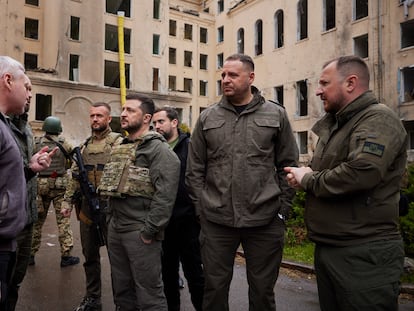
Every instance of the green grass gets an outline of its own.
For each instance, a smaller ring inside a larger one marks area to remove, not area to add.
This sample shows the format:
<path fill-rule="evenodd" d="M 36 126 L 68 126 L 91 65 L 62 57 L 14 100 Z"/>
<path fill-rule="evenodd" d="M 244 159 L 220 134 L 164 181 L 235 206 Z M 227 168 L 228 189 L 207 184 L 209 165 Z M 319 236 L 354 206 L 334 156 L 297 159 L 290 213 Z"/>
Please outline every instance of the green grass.
<path fill-rule="evenodd" d="M 299 245 L 285 245 L 284 249 L 283 258 L 285 260 L 291 261 L 304 264 L 313 265 L 314 244 L 310 242 L 305 242 Z"/>

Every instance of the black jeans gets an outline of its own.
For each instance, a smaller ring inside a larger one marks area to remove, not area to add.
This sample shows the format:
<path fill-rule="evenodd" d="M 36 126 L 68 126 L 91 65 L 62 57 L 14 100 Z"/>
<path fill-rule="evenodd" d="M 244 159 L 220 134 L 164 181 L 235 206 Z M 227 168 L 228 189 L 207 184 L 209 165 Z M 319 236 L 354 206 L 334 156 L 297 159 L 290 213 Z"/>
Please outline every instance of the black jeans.
<path fill-rule="evenodd" d="M 200 226 L 194 215 L 178 219 L 171 219 L 165 231 L 165 238 L 162 244 L 163 253 L 162 258 L 162 271 L 164 286 L 164 290 L 167 300 L 169 311 L 173 311 L 180 310 L 180 296 L 178 280 L 179 278 L 179 263 L 181 262 L 182 268 L 188 285 L 192 303 L 196 311 L 202 310 L 202 305 L 204 286 L 204 281 L 203 270 L 201 260 L 199 238 Z"/>
<path fill-rule="evenodd" d="M 2 311 L 7 311 L 8 288 L 8 285 L 10 281 L 13 268 L 15 260 L 15 252 L 7 251 L 0 251 L 0 290 L 1 290 L 0 309 Z"/>
<path fill-rule="evenodd" d="M 8 311 L 12 311 L 16 309 L 15 308 L 18 298 L 18 292 L 21 284 L 25 276 L 30 258 L 31 252 L 32 239 L 33 231 L 33 224 L 28 224 L 19 234 L 17 237 L 17 247 L 16 258 L 13 270 L 13 272 L 8 289 Z"/>

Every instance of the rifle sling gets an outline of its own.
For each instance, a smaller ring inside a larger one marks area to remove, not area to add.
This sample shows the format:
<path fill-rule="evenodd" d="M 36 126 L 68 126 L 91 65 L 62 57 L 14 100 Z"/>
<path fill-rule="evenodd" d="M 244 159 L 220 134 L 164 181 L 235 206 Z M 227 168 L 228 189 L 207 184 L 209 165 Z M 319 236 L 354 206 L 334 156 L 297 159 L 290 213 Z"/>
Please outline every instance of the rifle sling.
<path fill-rule="evenodd" d="M 50 141 L 56 144 L 57 146 L 61 151 L 67 159 L 71 160 L 71 156 L 70 155 L 66 150 L 62 144 L 54 140 L 53 139 L 53 138 L 48 135 L 43 136 Z"/>

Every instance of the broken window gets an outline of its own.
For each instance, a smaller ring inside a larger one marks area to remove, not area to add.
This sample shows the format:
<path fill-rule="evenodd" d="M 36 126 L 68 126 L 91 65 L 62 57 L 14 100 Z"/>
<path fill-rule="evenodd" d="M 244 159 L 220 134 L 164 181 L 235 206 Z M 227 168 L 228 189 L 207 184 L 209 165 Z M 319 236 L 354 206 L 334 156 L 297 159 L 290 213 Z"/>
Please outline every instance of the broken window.
<path fill-rule="evenodd" d="M 152 0 L 154 1 L 153 4 L 153 18 L 156 19 L 160 19 L 160 0 Z"/>
<path fill-rule="evenodd" d="M 221 69 L 223 66 L 224 61 L 224 57 L 223 53 L 221 53 L 217 55 L 217 69 Z"/>
<path fill-rule="evenodd" d="M 308 152 L 308 132 L 306 131 L 302 131 L 304 132 L 299 132 L 297 133 L 299 152 L 301 154 L 307 154 Z"/>
<path fill-rule="evenodd" d="M 406 67 L 400 69 L 400 96 L 401 98 L 400 102 L 404 103 L 414 101 L 414 65 Z"/>
<path fill-rule="evenodd" d="M 184 78 L 184 91 L 189 93 L 192 94 L 192 79 L 186 78 Z"/>
<path fill-rule="evenodd" d="M 217 36 L 218 40 L 219 43 L 224 41 L 224 26 L 222 26 L 218 28 Z"/>
<path fill-rule="evenodd" d="M 354 16 L 354 20 L 357 20 L 368 16 L 368 0 L 354 0 L 354 13 L 353 11 Z"/>
<path fill-rule="evenodd" d="M 274 88 L 274 98 L 277 102 L 283 106 L 284 104 L 284 99 L 283 84 L 282 86 L 278 86 Z"/>
<path fill-rule="evenodd" d="M 217 93 L 216 91 L 217 95 L 217 96 L 221 96 L 222 94 L 222 82 L 221 80 L 217 80 L 216 83 Z"/>
<path fill-rule="evenodd" d="M 35 6 L 39 6 L 39 0 L 25 0 L 25 3 L 31 5 Z"/>
<path fill-rule="evenodd" d="M 169 64 L 176 64 L 176 48 L 169 48 Z"/>
<path fill-rule="evenodd" d="M 413 150 L 414 148 L 414 121 L 404 121 L 403 123 L 408 135 L 408 142 L 407 149 L 409 150 Z"/>
<path fill-rule="evenodd" d="M 336 14 L 336 7 L 335 0 L 324 0 L 323 7 L 324 12 L 323 29 L 325 31 L 335 28 L 336 24 L 335 16 Z"/>
<path fill-rule="evenodd" d="M 208 62 L 208 55 L 204 54 L 200 54 L 200 69 L 202 69 L 207 70 Z"/>
<path fill-rule="evenodd" d="M 244 30 L 245 29 L 241 28 L 237 31 L 237 52 L 240 53 L 244 53 Z"/>
<path fill-rule="evenodd" d="M 298 38 L 297 36 L 298 41 L 305 39 L 308 37 L 308 9 L 307 0 L 299 0 L 297 7 L 298 25 Z"/>
<path fill-rule="evenodd" d="M 119 64 L 120 63 L 111 61 L 105 60 L 104 69 L 104 85 L 109 87 L 120 88 L 120 71 Z M 125 83 L 127 88 L 129 88 L 130 80 L 130 64 L 125 64 Z"/>
<path fill-rule="evenodd" d="M 255 55 L 261 55 L 263 52 L 263 24 L 262 20 L 257 20 L 255 24 Z"/>
<path fill-rule="evenodd" d="M 190 24 L 185 24 L 184 27 L 184 39 L 192 40 L 193 36 L 193 26 Z"/>
<path fill-rule="evenodd" d="M 174 20 L 170 20 L 169 23 L 169 35 L 172 36 L 176 36 L 177 22 Z"/>
<path fill-rule="evenodd" d="M 205 80 L 200 80 L 199 88 L 200 88 L 199 90 L 200 96 L 207 96 L 207 88 L 208 82 Z"/>
<path fill-rule="evenodd" d="M 184 51 L 184 66 L 188 67 L 192 67 L 192 52 L 190 51 Z"/>
<path fill-rule="evenodd" d="M 118 39 L 118 27 L 114 25 L 106 24 L 105 25 L 105 50 L 107 50 L 115 52 L 119 52 Z M 131 33 L 131 29 L 125 28 L 124 29 L 124 52 L 129 54 L 130 52 Z"/>
<path fill-rule="evenodd" d="M 25 18 L 25 36 L 26 38 L 35 39 L 37 40 L 39 35 L 38 26 L 39 28 L 39 21 L 35 19 L 27 18 Z"/>
<path fill-rule="evenodd" d="M 47 117 L 51 115 L 52 107 L 52 95 L 38 94 L 37 93 L 36 96 L 35 118 L 35 120 L 44 121 Z"/>
<path fill-rule="evenodd" d="M 297 96 L 297 100 L 298 110 L 297 112 L 298 116 L 307 116 L 308 114 L 308 90 L 306 80 L 302 80 L 297 82 L 296 81 Z"/>
<path fill-rule="evenodd" d="M 206 28 L 201 27 L 200 30 L 200 42 L 203 43 L 207 43 L 208 39 L 208 33 Z"/>
<path fill-rule="evenodd" d="M 218 3 L 217 8 L 218 8 L 217 10 L 218 14 L 224 11 L 224 0 L 218 0 L 217 5 Z"/>
<path fill-rule="evenodd" d="M 400 24 L 401 32 L 401 48 L 405 48 L 407 47 L 414 46 L 414 20 L 410 20 Z"/>
<path fill-rule="evenodd" d="M 80 19 L 79 17 L 71 16 L 70 23 L 70 38 L 73 40 L 79 40 L 80 38 Z"/>
<path fill-rule="evenodd" d="M 153 72 L 152 89 L 154 91 L 158 91 L 159 79 L 159 69 L 157 68 L 153 68 Z"/>
<path fill-rule="evenodd" d="M 113 14 L 117 14 L 118 11 L 122 11 L 125 13 L 125 17 L 131 17 L 131 0 L 106 0 L 106 12 L 109 13 Z"/>
<path fill-rule="evenodd" d="M 153 34 L 153 45 L 152 54 L 157 55 L 159 55 L 160 51 L 160 35 L 156 34 Z"/>
<path fill-rule="evenodd" d="M 354 54 L 362 58 L 367 58 L 369 54 L 368 38 L 368 34 L 366 34 L 354 38 Z"/>
<path fill-rule="evenodd" d="M 275 13 L 274 17 L 275 37 L 274 47 L 277 48 L 279 48 L 283 46 L 284 44 L 284 19 L 283 10 L 279 10 Z"/>
<path fill-rule="evenodd" d="M 26 70 L 32 70 L 38 68 L 38 58 L 37 54 L 25 53 L 24 54 L 24 66 Z"/>
<path fill-rule="evenodd" d="M 173 76 L 169 75 L 168 78 L 168 87 L 170 91 L 175 91 L 176 89 L 176 76 Z"/>
<path fill-rule="evenodd" d="M 79 55 L 71 54 L 70 53 L 69 66 L 69 80 L 72 81 L 79 81 Z"/>

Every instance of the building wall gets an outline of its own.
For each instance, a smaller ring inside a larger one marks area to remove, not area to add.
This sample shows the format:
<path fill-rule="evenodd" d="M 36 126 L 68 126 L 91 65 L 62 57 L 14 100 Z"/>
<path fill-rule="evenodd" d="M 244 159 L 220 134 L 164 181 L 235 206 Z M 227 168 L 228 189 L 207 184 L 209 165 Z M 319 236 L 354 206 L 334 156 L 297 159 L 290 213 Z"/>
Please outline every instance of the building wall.
<path fill-rule="evenodd" d="M 181 110 L 183 122 L 193 127 L 202 109 L 220 100 L 219 82 L 221 71 L 216 60 L 220 53 L 225 58 L 237 51 L 237 29 L 244 28 L 244 52 L 252 56 L 256 66 L 255 84 L 267 99 L 276 99 L 275 87 L 283 86 L 283 102 L 298 138 L 298 142 L 307 137 L 307 147 L 301 156 L 301 161 L 307 162 L 317 139 L 309 129 L 324 113 L 320 100 L 315 95 L 322 64 L 335 57 L 355 53 L 354 38 L 368 34 L 368 54 L 365 58 L 371 70 L 371 87 L 381 102 L 389 106 L 398 113 L 409 131 L 414 133 L 414 102 L 401 91 L 402 77 L 401 71 L 414 65 L 414 46 L 401 48 L 401 23 L 414 19 L 414 6 L 405 8 L 398 0 L 368 0 L 368 16 L 355 21 L 355 4 L 360 0 L 336 1 L 335 28 L 324 31 L 324 20 L 325 0 L 308 0 L 308 37 L 298 40 L 298 20 L 301 0 L 178 0 L 160 1 L 160 16 L 153 19 L 153 1 L 131 1 L 131 16 L 124 19 L 124 27 L 131 30 L 131 52 L 125 55 L 125 62 L 130 65 L 130 82 L 129 89 L 150 95 L 158 105 L 173 105 Z M 24 0 L 0 1 L 0 32 L 4 41 L 0 48 L 0 54 L 9 55 L 23 62 L 25 51 L 38 55 L 38 69 L 27 71 L 33 82 L 34 93 L 52 95 L 52 114 L 62 118 L 65 134 L 77 144 L 89 135 L 88 112 L 89 105 L 96 101 L 107 101 L 112 105 L 114 117 L 120 114 L 121 109 L 119 89 L 104 86 L 105 60 L 118 62 L 118 53 L 105 50 L 105 24 L 117 25 L 117 16 L 106 12 L 106 1 L 66 0 L 39 0 L 39 6 L 26 5 Z M 275 48 L 275 12 L 283 10 L 284 22 L 283 47 Z M 25 17 L 37 19 L 39 23 L 39 39 L 24 38 Z M 307 88 L 307 114 L 298 116 L 298 81 L 304 82 Z M 69 54 L 79 55 L 79 81 L 69 81 Z M 263 54 L 255 56 L 256 23 L 260 19 L 263 24 Z M 70 40 L 70 16 L 80 17 L 80 40 Z M 36 99 L 29 114 L 36 129 L 41 125 L 41 120 L 36 120 Z M 153 54 L 153 34 L 160 35 L 159 54 Z M 169 64 L 169 47 L 177 50 L 177 64 Z M 184 24 L 192 25 L 193 35 L 191 40 L 184 38 Z M 192 51 L 192 66 L 184 66 L 184 51 Z M 208 55 L 208 70 L 200 69 L 200 54 Z M 158 90 L 153 90 L 153 67 L 159 70 Z M 176 37 L 169 35 L 169 20 L 177 21 Z M 200 43 L 200 28 L 207 28 L 208 38 L 207 43 Z M 192 93 L 184 92 L 184 78 L 192 79 Z M 176 76 L 176 90 L 169 89 L 168 76 Z M 208 84 L 207 95 L 200 95 L 200 80 Z M 218 27 L 223 27 L 223 41 L 219 42 Z M 221 3 L 224 9 L 219 11 Z"/>

